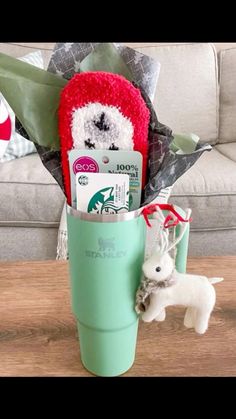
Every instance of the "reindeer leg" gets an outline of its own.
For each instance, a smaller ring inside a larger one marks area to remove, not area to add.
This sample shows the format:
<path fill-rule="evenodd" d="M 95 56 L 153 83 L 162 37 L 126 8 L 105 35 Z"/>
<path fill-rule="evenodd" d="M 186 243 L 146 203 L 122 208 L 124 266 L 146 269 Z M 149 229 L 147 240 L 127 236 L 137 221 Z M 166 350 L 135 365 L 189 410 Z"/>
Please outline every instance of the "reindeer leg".
<path fill-rule="evenodd" d="M 194 328 L 195 322 L 195 309 L 191 307 L 188 307 L 185 314 L 184 321 L 184 326 L 188 328 Z"/>
<path fill-rule="evenodd" d="M 204 334 L 206 331 L 208 327 L 208 323 L 210 318 L 211 312 L 212 311 L 201 309 L 202 310 L 198 309 L 196 313 L 195 326 L 195 331 L 200 334 Z"/>
<path fill-rule="evenodd" d="M 166 312 L 164 308 L 155 318 L 155 321 L 159 321 L 160 322 L 164 321 L 166 317 Z"/>
<path fill-rule="evenodd" d="M 152 294 L 150 298 L 150 303 L 147 309 L 148 310 L 144 312 L 142 316 L 142 320 L 145 322 L 150 322 L 160 315 L 163 311 L 165 309 L 165 305 L 160 301 L 158 301 L 159 299 L 157 295 L 153 294 Z"/>

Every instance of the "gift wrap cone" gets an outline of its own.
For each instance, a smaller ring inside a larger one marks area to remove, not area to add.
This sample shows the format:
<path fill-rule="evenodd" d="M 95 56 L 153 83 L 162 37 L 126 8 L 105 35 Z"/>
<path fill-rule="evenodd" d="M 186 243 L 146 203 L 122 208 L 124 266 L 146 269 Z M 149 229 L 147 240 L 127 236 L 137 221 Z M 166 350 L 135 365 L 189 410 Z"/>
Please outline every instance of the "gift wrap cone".
<path fill-rule="evenodd" d="M 128 370 L 134 362 L 138 327 L 138 317 L 135 311 L 135 297 L 141 278 L 145 247 L 146 225 L 143 217 L 136 211 L 115 215 L 102 215 L 83 213 L 68 206 L 67 211 L 69 261 L 73 312 L 77 320 L 81 357 L 82 362 L 86 369 L 98 376 L 117 376 Z"/>

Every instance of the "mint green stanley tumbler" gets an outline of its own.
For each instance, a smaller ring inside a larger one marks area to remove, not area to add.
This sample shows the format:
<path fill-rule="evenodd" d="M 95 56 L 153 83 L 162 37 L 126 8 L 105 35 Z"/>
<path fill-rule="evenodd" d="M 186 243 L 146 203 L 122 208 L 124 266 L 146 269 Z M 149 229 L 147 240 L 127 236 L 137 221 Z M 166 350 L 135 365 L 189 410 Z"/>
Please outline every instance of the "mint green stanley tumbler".
<path fill-rule="evenodd" d="M 146 223 L 139 210 L 122 214 L 106 215 L 84 213 L 67 206 L 68 244 L 72 305 L 72 309 L 77 321 L 81 358 L 84 367 L 95 375 L 102 376 L 117 376 L 127 371 L 134 363 L 138 326 L 138 317 L 135 311 L 135 300 L 136 292 L 141 280 L 145 249 L 146 231 Z M 180 253 L 182 270 L 186 267 L 188 234 L 181 241 L 184 247 Z"/>
<path fill-rule="evenodd" d="M 72 299 L 72 309 L 77 319 L 81 358 L 82 362 L 86 369 L 96 375 L 103 376 L 117 376 L 128 370 L 134 363 L 138 324 L 138 318 L 134 308 L 136 291 L 139 286 L 144 258 L 146 227 L 144 219 L 137 211 L 121 214 L 107 215 L 89 214 L 75 210 L 68 206 L 67 211 L 69 261 Z"/>

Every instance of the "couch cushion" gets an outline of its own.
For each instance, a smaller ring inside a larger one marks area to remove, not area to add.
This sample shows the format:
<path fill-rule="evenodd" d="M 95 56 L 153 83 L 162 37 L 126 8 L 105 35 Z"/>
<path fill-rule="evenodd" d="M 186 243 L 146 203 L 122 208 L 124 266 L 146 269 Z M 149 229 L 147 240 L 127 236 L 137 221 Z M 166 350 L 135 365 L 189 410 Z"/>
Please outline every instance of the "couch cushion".
<path fill-rule="evenodd" d="M 189 248 L 188 255 L 195 257 L 197 256 L 202 257 L 211 256 L 234 255 L 235 257 L 236 251 L 236 229 L 220 230 L 221 229 L 209 231 L 210 230 L 202 231 L 191 231 L 189 238 Z M 211 261 L 214 263 L 214 260 Z"/>
<path fill-rule="evenodd" d="M 236 162 L 236 142 L 232 142 L 232 143 L 221 144 L 217 144 L 216 147 L 217 150 L 223 155 L 227 157 L 235 162 Z"/>
<path fill-rule="evenodd" d="M 64 202 L 64 195 L 56 182 L 49 172 L 46 170 L 37 154 L 33 154 L 22 158 L 0 164 L 0 194 L 1 198 L 0 217 L 0 226 L 24 226 L 57 227 L 59 223 Z"/>
<path fill-rule="evenodd" d="M 225 143 L 229 142 L 236 141 L 236 75 L 236 48 L 225 50 L 220 51 L 220 126 L 219 133 L 220 143 Z"/>
<path fill-rule="evenodd" d="M 45 260 L 49 259 L 52 260 L 56 258 L 57 242 L 57 238 L 58 232 L 57 228 L 41 228 L 30 226 L 32 228 L 24 227 L 0 227 L 0 234 L 1 238 L 0 245 L 0 260 Z"/>
<path fill-rule="evenodd" d="M 161 122 L 170 126 L 175 133 L 184 132 L 193 132 L 200 136 L 201 141 L 215 144 L 218 137 L 218 89 L 217 58 L 214 46 L 211 44 L 194 43 L 196 44 L 189 44 L 158 47 L 160 46 L 145 47 L 136 49 L 158 60 L 161 64 L 161 68 L 154 103 L 159 118 Z"/>
<path fill-rule="evenodd" d="M 183 208 L 189 207 L 193 209 L 193 221 L 190 227 L 194 230 L 202 231 L 207 230 L 236 229 L 236 162 L 221 153 L 214 147 L 212 151 L 204 153 L 194 166 L 179 179 L 174 186 L 171 197 L 169 201 Z"/>

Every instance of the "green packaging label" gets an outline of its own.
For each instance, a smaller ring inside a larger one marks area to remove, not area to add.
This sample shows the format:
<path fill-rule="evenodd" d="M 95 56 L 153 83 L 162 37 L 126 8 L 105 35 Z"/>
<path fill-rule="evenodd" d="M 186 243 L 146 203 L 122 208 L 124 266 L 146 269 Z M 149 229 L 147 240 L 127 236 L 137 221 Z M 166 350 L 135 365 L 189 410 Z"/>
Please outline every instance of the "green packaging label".
<path fill-rule="evenodd" d="M 142 171 L 142 154 L 136 151 L 124 151 L 102 150 L 81 150 L 75 149 L 68 152 L 70 171 L 72 206 L 76 209 L 76 173 L 82 172 L 95 173 L 112 173 L 129 174 L 129 194 L 130 200 L 129 205 L 130 211 L 138 209 L 140 207 L 141 197 Z"/>

